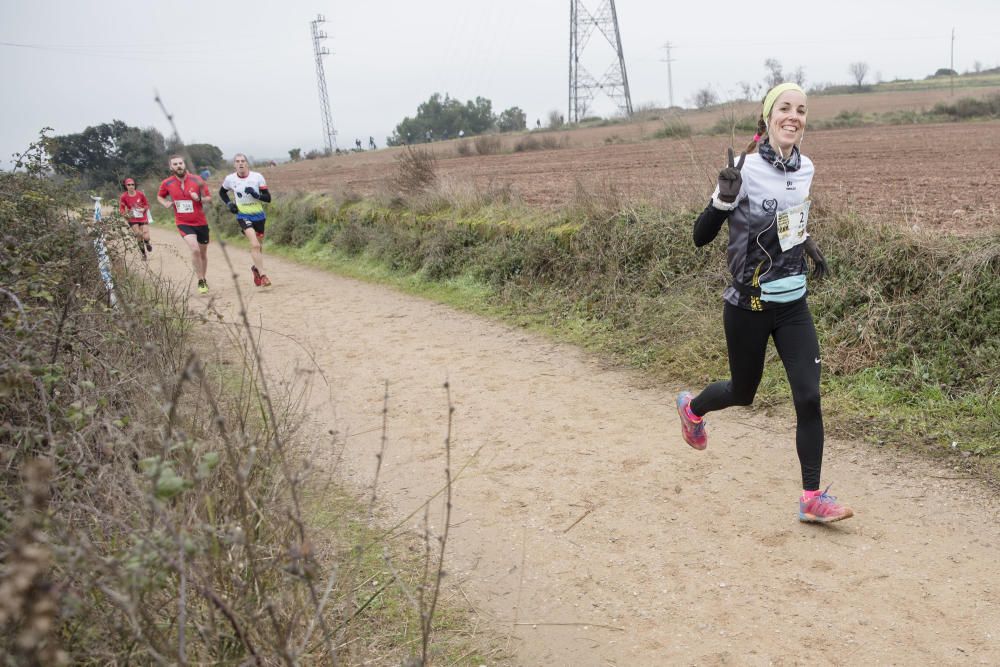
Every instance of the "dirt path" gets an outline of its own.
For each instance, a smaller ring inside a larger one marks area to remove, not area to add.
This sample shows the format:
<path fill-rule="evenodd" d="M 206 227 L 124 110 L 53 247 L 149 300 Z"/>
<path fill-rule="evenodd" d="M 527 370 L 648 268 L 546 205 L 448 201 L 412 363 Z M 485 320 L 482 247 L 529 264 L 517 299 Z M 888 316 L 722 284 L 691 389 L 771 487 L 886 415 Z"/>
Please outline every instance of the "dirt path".
<path fill-rule="evenodd" d="M 344 469 L 356 487 L 369 485 L 375 466 L 384 380 L 390 380 L 389 447 L 378 484 L 388 518 L 405 517 L 442 487 L 446 406 L 442 383 L 450 379 L 455 410 L 453 469 L 465 468 L 455 487 L 446 583 L 458 604 L 471 603 L 483 626 L 509 640 L 518 665 L 813 664 L 1000 664 L 1000 536 L 996 497 L 974 482 L 953 479 L 957 474 L 850 443 L 829 442 L 824 478 L 857 512 L 855 519 L 823 528 L 796 521 L 797 474 L 791 421 L 759 418 L 735 409 L 710 417 L 710 449 L 698 453 L 681 442 L 672 405 L 676 387 L 653 386 L 640 375 L 609 367 L 575 349 L 410 296 L 269 258 L 273 289 L 255 292 L 246 270 L 240 276 L 252 320 L 285 335 L 262 332 L 267 366 L 275 376 L 310 368 L 309 349 L 330 383 L 313 391 L 306 433 L 347 432 Z M 179 281 L 191 278 L 179 237 L 157 225 L 152 269 Z M 235 291 L 215 242 L 210 251 L 209 281 L 218 311 L 235 318 Z M 431 523 L 440 527 L 440 503 L 434 502 Z M 209 299 L 193 295 L 194 309 L 203 311 Z M 233 250 L 240 266 L 249 265 L 245 251 Z"/>

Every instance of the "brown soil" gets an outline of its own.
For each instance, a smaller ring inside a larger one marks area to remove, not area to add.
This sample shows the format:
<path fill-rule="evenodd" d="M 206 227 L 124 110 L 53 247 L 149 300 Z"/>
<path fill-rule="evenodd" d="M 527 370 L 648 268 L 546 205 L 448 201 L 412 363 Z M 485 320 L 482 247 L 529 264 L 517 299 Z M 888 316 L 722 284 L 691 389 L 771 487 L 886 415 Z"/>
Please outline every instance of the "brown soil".
<path fill-rule="evenodd" d="M 276 381 L 315 378 L 301 434 L 316 447 L 316 465 L 335 474 L 327 430 L 334 429 L 346 439 L 338 473 L 363 495 L 368 494 L 380 441 L 383 380 L 390 383 L 388 446 L 378 486 L 386 521 L 406 520 L 408 530 L 421 531 L 423 504 L 443 487 L 446 401 L 442 384 L 450 382 L 455 409 L 451 468 L 457 477 L 446 567 L 447 604 L 470 608 L 475 627 L 505 639 L 516 665 L 810 664 L 1000 664 L 1000 528 L 996 495 L 962 473 L 854 442 L 829 441 L 823 478 L 857 512 L 853 519 L 824 527 L 797 522 L 798 473 L 792 420 L 732 409 L 710 416 L 710 448 L 697 453 L 681 441 L 672 404 L 677 387 L 655 385 L 643 376 L 609 366 L 579 350 L 427 301 L 276 259 L 266 260 L 275 287 L 256 291 L 250 283 L 246 251 L 234 250 L 251 322 L 259 324 L 266 369 Z M 216 309 L 228 321 L 236 320 L 239 304 L 216 242 L 210 248 L 211 298 L 191 295 L 194 310 Z M 186 254 L 174 230 L 156 226 L 151 269 L 186 286 L 192 283 Z M 431 501 L 430 525 L 441 532 L 442 498 Z"/>
<path fill-rule="evenodd" d="M 817 204 L 856 211 L 870 220 L 965 233 L 1000 230 L 996 193 L 1000 191 L 1000 164 L 987 156 L 1000 154 L 1000 122 L 871 127 L 807 132 L 802 150 L 817 164 L 813 193 Z M 594 137 L 615 130 L 623 138 L 649 127 L 645 124 L 565 132 L 569 148 L 485 156 L 458 157 L 451 141 L 432 146 L 439 157 L 439 174 L 444 187 L 473 183 L 477 189 L 508 185 L 528 206 L 559 207 L 571 202 L 578 192 L 651 201 L 658 205 L 702 206 L 711 191 L 718 169 L 722 166 L 730 137 L 696 136 L 690 139 L 652 140 L 647 133 L 630 139 L 636 143 L 590 145 Z M 355 192 L 368 196 L 388 189 L 387 183 L 395 168 L 396 148 L 381 151 L 288 164 L 264 171 L 274 191 Z M 748 138 L 740 136 L 738 146 Z"/>

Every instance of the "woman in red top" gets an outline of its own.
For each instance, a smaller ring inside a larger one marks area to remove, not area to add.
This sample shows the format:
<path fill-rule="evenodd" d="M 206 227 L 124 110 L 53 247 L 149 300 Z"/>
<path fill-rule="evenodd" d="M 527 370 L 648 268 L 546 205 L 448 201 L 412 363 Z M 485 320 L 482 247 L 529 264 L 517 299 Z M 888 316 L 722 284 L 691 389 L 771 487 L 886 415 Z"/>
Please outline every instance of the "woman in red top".
<path fill-rule="evenodd" d="M 126 217 L 129 225 L 136 237 L 144 260 L 147 252 L 152 252 L 152 246 L 150 242 L 149 227 L 149 203 L 143 192 L 136 189 L 135 181 L 131 178 L 127 178 L 124 182 L 126 190 L 121 196 L 119 209 L 121 214 Z"/>

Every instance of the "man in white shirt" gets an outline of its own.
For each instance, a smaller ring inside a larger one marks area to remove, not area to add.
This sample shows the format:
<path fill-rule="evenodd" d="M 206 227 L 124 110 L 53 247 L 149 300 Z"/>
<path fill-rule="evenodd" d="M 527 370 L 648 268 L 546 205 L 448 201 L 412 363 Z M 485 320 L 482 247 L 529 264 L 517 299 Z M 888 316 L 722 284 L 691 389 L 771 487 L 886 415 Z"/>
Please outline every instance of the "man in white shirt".
<path fill-rule="evenodd" d="M 270 287 L 271 283 L 264 269 L 262 246 L 266 217 L 262 202 L 271 202 L 271 197 L 264 178 L 261 174 L 250 170 L 247 156 L 239 152 L 234 158 L 235 172 L 225 177 L 219 192 L 220 198 L 237 217 L 237 222 L 250 244 L 250 251 L 253 262 L 251 268 L 254 284 L 258 286 Z M 234 195 L 234 201 L 229 196 L 230 190 Z"/>

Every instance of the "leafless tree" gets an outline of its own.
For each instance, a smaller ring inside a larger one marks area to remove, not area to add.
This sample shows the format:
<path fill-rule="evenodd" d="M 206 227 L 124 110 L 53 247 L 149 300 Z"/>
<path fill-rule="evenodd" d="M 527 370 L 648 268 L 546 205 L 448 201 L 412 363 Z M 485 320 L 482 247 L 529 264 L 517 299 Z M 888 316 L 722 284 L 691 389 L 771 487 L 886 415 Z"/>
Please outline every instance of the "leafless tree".
<path fill-rule="evenodd" d="M 768 89 L 769 89 L 784 82 L 785 78 L 783 72 L 783 68 L 780 62 L 776 59 L 772 58 L 765 59 L 764 66 L 769 71 L 765 79 Z"/>
<path fill-rule="evenodd" d="M 858 61 L 850 64 L 848 70 L 855 81 L 858 88 L 862 88 L 869 71 L 869 65 L 865 62 Z"/>
<path fill-rule="evenodd" d="M 756 84 L 744 81 L 738 83 L 741 93 L 741 99 L 748 101 L 758 100 L 761 96 L 761 84 L 756 82 Z"/>
<path fill-rule="evenodd" d="M 806 79 L 803 67 L 799 66 L 789 77 L 789 80 L 793 82 L 804 88 Z"/>
<path fill-rule="evenodd" d="M 699 109 L 703 109 L 718 103 L 718 95 L 708 86 L 707 86 L 695 92 L 692 98 L 692 104 Z"/>

